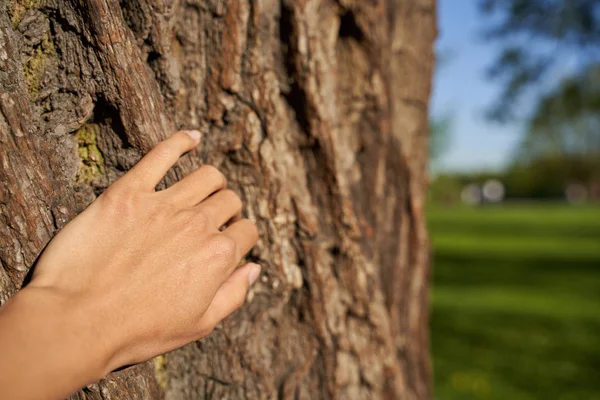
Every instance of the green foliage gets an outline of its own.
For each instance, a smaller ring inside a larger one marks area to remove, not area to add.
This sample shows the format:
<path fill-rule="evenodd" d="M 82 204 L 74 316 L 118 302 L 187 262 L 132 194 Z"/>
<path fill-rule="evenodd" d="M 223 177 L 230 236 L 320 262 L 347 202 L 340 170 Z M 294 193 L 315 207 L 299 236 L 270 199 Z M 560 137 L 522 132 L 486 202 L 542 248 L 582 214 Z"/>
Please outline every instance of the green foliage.
<path fill-rule="evenodd" d="M 486 172 L 455 174 L 444 174 L 436 176 L 429 186 L 429 199 L 433 204 L 446 205 L 459 203 L 461 190 L 468 184 L 475 183 L 480 185 L 491 179 L 500 180 L 505 186 L 505 194 L 507 199 L 556 200 L 564 199 L 566 187 L 570 184 L 577 183 L 587 186 L 592 182 L 600 182 L 600 157 L 582 157 L 578 155 L 541 156 L 517 162 L 502 172 Z"/>
<path fill-rule="evenodd" d="M 505 183 L 508 197 L 537 199 L 550 198 L 563 198 L 566 186 L 571 183 L 578 183 L 587 184 L 595 180 L 600 180 L 600 159 L 594 158 L 586 158 L 578 156 L 552 156 L 540 157 L 526 163 L 517 163 L 499 178 Z"/>
<path fill-rule="evenodd" d="M 591 179 L 598 179 L 600 174 L 600 79 L 600 1 L 594 0 L 480 0 L 481 10 L 493 20 L 499 21 L 487 32 L 487 40 L 501 42 L 503 47 L 499 57 L 490 70 L 490 77 L 504 83 L 504 90 L 498 102 L 492 107 L 490 116 L 501 122 L 513 117 L 520 106 L 519 100 L 528 89 L 536 85 L 545 87 L 532 114 L 527 117 L 526 129 L 522 140 L 514 155 L 514 163 L 504 176 L 509 196 L 526 197 L 554 197 L 561 196 L 567 184 L 574 181 L 589 184 Z M 573 75 L 557 83 L 549 79 L 556 62 L 567 57 L 576 60 L 577 67 Z"/>
<path fill-rule="evenodd" d="M 434 204 L 449 205 L 455 205 L 460 203 L 460 194 L 463 184 L 459 178 L 453 175 L 446 174 L 435 177 L 429 186 L 428 201 Z"/>
<path fill-rule="evenodd" d="M 493 26 L 486 33 L 487 40 L 501 43 L 503 47 L 499 56 L 488 72 L 490 77 L 503 82 L 504 90 L 496 104 L 491 109 L 489 115 L 493 119 L 505 121 L 513 117 L 520 106 L 519 101 L 527 90 L 537 84 L 548 84 L 549 74 L 553 71 L 552 67 L 561 59 L 575 58 L 579 66 L 584 68 L 600 61 L 600 3 L 596 0 L 480 0 L 480 8 Z M 535 38 L 535 45 L 531 44 Z"/>
<path fill-rule="evenodd" d="M 520 205 L 505 207 L 430 209 L 429 224 L 434 251 L 434 280 L 432 298 L 432 345 L 436 398 L 447 400 L 494 399 L 600 399 L 600 336 L 600 290 L 600 248 L 597 244 L 600 237 L 600 207 Z"/>
<path fill-rule="evenodd" d="M 545 157 L 565 157 L 600 158 L 600 65 L 594 65 L 580 75 L 566 79 L 553 91 L 541 98 L 533 115 L 530 120 L 526 134 L 517 157 L 519 161 L 533 160 Z"/>

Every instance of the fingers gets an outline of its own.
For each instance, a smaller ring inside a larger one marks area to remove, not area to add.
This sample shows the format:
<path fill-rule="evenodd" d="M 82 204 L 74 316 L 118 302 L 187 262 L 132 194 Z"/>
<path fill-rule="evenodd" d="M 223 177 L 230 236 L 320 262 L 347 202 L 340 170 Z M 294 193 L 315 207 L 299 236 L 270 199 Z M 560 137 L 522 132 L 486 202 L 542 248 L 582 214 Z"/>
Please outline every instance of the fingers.
<path fill-rule="evenodd" d="M 260 265 L 249 263 L 233 272 L 227 280 L 220 287 L 214 297 L 209 307 L 202 318 L 201 324 L 206 327 L 212 328 L 229 315 L 242 306 L 245 301 L 249 287 L 255 282 L 260 273 Z"/>
<path fill-rule="evenodd" d="M 227 185 L 227 181 L 225 177 L 216 167 L 209 165 L 205 165 L 190 174 L 169 188 L 165 190 L 165 193 L 172 198 L 174 202 L 188 207 L 192 207 L 201 202 L 211 195 L 219 190 L 224 189 Z"/>
<path fill-rule="evenodd" d="M 230 238 L 235 242 L 236 246 L 235 248 L 236 254 L 234 255 L 236 260 L 241 260 L 242 257 L 251 250 L 257 242 L 258 238 L 258 232 L 256 226 L 249 219 L 242 219 L 236 222 L 235 222 L 225 229 L 222 234 Z"/>
<path fill-rule="evenodd" d="M 224 225 L 226 222 L 239 220 L 241 216 L 242 206 L 242 202 L 236 193 L 231 190 L 222 190 L 214 194 L 197 206 L 197 208 L 206 214 L 213 225 L 217 229 Z"/>
<path fill-rule="evenodd" d="M 154 190 L 155 186 L 159 183 L 167 172 L 183 154 L 191 150 L 197 146 L 200 140 L 200 132 L 196 131 L 179 131 L 167 139 L 157 145 L 147 154 L 122 178 L 128 185 L 147 190 Z"/>

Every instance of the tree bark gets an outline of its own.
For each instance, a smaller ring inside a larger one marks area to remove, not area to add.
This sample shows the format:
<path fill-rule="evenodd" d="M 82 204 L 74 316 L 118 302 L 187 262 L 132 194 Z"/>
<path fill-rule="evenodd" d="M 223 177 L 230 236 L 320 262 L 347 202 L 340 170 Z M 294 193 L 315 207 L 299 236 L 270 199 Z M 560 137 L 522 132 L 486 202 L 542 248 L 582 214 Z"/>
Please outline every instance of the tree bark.
<path fill-rule="evenodd" d="M 423 213 L 426 179 L 428 105 L 435 33 L 435 0 L 2 0 L 0 11 L 0 303 L 21 288 L 28 271 L 52 236 L 154 145 L 178 128 L 198 128 L 204 133 L 202 148 L 184 157 L 168 174 L 159 189 L 170 185 L 204 162 L 220 167 L 245 202 L 245 214 L 259 226 L 260 241 L 248 258 L 263 265 L 263 276 L 249 294 L 247 304 L 216 329 L 208 338 L 143 364 L 113 374 L 73 395 L 73 399 L 273 399 L 379 399 L 426 399 L 431 397 L 428 345 L 428 302 L 429 246 Z"/>

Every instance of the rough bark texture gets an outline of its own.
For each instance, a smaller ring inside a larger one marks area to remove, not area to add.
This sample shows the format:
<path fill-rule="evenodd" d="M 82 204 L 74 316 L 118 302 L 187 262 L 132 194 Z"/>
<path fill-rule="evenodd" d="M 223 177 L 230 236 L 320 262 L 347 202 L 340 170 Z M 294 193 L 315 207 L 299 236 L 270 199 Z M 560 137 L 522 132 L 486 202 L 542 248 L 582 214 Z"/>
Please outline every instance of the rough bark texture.
<path fill-rule="evenodd" d="M 221 399 L 308 399 L 331 398 L 364 399 L 425 399 L 431 397 L 427 328 L 428 241 L 423 214 L 427 134 L 427 109 L 433 60 L 432 45 L 435 35 L 435 0 L 56 0 L 0 0 L 0 303 L 17 292 L 40 251 L 53 235 L 155 144 L 177 128 L 197 127 L 205 133 L 201 149 L 183 158 L 164 180 L 162 187 L 170 185 L 203 162 L 220 166 L 246 203 L 245 213 L 260 227 L 261 239 L 248 258 L 262 263 L 264 272 L 245 305 L 206 339 L 139 366 L 120 371 L 72 396 L 76 399 Z"/>

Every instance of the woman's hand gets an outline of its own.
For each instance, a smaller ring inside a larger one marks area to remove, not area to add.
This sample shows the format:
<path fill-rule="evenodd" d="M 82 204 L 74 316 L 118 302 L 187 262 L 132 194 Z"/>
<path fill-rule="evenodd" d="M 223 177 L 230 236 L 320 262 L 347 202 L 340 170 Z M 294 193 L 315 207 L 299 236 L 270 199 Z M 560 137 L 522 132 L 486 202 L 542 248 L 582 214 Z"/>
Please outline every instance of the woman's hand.
<path fill-rule="evenodd" d="M 59 324 L 78 333 L 72 347 L 89 352 L 87 359 L 100 364 L 92 367 L 102 375 L 122 366 L 143 361 L 208 335 L 219 322 L 243 304 L 248 288 L 259 276 L 260 268 L 257 264 L 248 264 L 236 269 L 241 259 L 257 242 L 257 229 L 253 223 L 241 217 L 242 202 L 234 192 L 226 189 L 226 179 L 216 168 L 209 166 L 202 167 L 168 189 L 156 192 L 155 187 L 180 156 L 198 145 L 200 132 L 191 131 L 177 133 L 155 147 L 130 171 L 111 186 L 83 212 L 67 225 L 50 243 L 41 256 L 30 284 L 15 297 L 28 295 L 26 299 L 15 299 L 15 309 L 24 314 L 37 304 L 64 322 Z M 8 329 L 0 317 L 0 330 Z M 77 382 L 70 390 L 90 382 Z M 32 310 L 29 322 L 38 317 Z M 24 344 L 11 344 L 23 351 Z M 9 315 L 11 301 L 4 307 Z"/>

